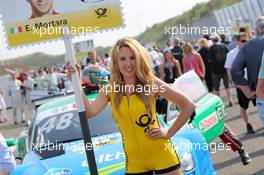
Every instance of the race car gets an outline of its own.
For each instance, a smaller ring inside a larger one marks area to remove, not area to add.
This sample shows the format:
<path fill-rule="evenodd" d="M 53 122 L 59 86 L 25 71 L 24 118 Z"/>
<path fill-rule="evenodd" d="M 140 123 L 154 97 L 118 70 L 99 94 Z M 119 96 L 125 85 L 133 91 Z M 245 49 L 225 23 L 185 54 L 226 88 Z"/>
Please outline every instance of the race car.
<path fill-rule="evenodd" d="M 209 92 L 204 84 L 194 71 L 189 71 L 176 79 L 172 86 L 177 89 L 184 94 L 189 97 L 196 103 L 196 107 L 194 119 L 191 123 L 195 128 L 198 128 L 204 137 L 207 143 L 211 143 L 211 142 L 222 134 L 224 129 L 224 119 L 227 115 L 227 111 L 223 101 L 220 97 Z M 170 102 L 168 102 L 167 113 L 168 120 L 177 116 L 180 111 L 180 107 L 176 106 Z"/>
<path fill-rule="evenodd" d="M 74 96 L 68 96 L 42 105 L 38 108 L 31 124 L 28 130 L 21 133 L 18 139 L 18 150 L 22 163 L 12 175 L 71 175 L 77 175 L 90 174 L 87 161 L 77 109 L 74 98 Z M 90 128 L 98 171 L 100 175 L 114 175 L 125 174 L 125 156 L 122 144 L 122 137 L 112 115 L 110 104 L 98 116 L 88 120 Z M 187 123 L 184 127 L 171 138 L 174 148 L 176 149 L 181 162 L 181 165 L 184 175 L 212 175 L 216 174 L 212 164 L 206 141 L 204 139 L 199 130 Z M 159 124 L 165 127 L 169 127 L 176 118 L 171 118 L 166 124 L 163 120 L 163 116 L 158 115 Z M 94 100 L 97 94 L 91 94 L 86 97 L 90 100 Z"/>
<path fill-rule="evenodd" d="M 32 102 L 34 107 L 36 108 L 42 104 L 53 100 L 57 98 L 62 98 L 66 95 L 68 95 L 73 94 L 73 90 L 69 89 L 66 89 L 60 90 L 57 85 L 53 84 L 55 83 L 51 81 L 46 79 L 36 79 L 34 83 L 34 88 L 30 93 L 30 98 Z M 67 77 L 66 74 L 61 73 L 60 75 L 59 73 L 57 78 L 62 80 L 65 82 L 67 81 Z"/>

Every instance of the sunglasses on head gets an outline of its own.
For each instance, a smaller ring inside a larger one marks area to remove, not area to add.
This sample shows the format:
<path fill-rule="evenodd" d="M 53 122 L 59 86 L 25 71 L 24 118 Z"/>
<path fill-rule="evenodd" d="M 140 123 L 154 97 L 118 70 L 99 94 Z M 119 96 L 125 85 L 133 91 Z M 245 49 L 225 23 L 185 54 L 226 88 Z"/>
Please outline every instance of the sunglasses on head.
<path fill-rule="evenodd" d="M 213 38 L 212 41 L 214 42 L 218 42 L 218 39 L 217 38 Z"/>

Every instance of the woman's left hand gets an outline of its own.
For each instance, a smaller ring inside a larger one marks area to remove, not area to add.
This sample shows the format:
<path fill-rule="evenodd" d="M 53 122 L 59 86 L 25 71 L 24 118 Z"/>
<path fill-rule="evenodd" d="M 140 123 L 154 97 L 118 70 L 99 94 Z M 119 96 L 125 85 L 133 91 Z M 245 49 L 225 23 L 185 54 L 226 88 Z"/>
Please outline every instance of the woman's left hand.
<path fill-rule="evenodd" d="M 169 132 L 168 134 L 168 129 L 161 127 L 160 128 L 156 127 L 157 128 L 150 128 L 147 133 L 148 137 L 152 139 L 161 139 L 159 138 L 165 139 L 169 139 L 170 137 Z"/>

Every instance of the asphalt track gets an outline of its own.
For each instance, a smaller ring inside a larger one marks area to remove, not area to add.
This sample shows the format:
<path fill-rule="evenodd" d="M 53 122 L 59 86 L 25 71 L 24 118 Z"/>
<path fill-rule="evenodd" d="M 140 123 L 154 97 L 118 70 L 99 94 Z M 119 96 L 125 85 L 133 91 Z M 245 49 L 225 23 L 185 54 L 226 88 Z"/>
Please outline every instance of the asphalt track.
<path fill-rule="evenodd" d="M 217 150 L 216 152 L 211 154 L 213 163 L 215 169 L 219 175 L 264 175 L 264 126 L 258 115 L 257 109 L 251 103 L 248 110 L 250 115 L 249 116 L 249 120 L 253 126 L 256 131 L 256 134 L 247 134 L 246 130 L 246 126 L 240 114 L 240 109 L 237 103 L 236 93 L 234 89 L 232 89 L 233 99 L 235 103 L 232 107 L 228 107 L 228 116 L 225 121 L 238 137 L 239 137 L 243 144 L 245 149 L 249 154 L 252 160 L 251 163 L 245 166 L 241 163 L 239 155 L 236 153 L 225 149 L 221 150 Z M 221 95 L 227 104 L 225 93 L 221 90 Z M 215 142 L 221 142 L 218 138 Z"/>
<path fill-rule="evenodd" d="M 253 107 L 251 103 L 249 109 L 250 117 L 250 121 L 257 132 L 254 134 L 246 134 L 246 127 L 239 113 L 239 106 L 238 106 L 234 89 L 232 89 L 234 104 L 232 107 L 228 107 L 228 116 L 225 120 L 227 124 L 228 124 L 241 140 L 244 145 L 245 150 L 248 152 L 252 159 L 252 161 L 249 165 L 245 166 L 241 163 L 240 158 L 237 153 L 230 151 L 226 148 L 216 149 L 213 146 L 211 151 L 212 159 L 215 169 L 219 175 L 264 175 L 264 126 L 259 118 L 255 107 Z M 12 109 L 8 109 L 8 115 L 10 120 L 6 123 L 0 125 L 0 131 L 5 138 L 13 137 L 17 137 L 21 131 L 25 129 L 25 125 L 19 125 L 14 127 L 12 123 Z M 225 93 L 221 90 L 221 95 L 227 105 Z M 222 141 L 217 139 L 213 142 L 216 145 Z"/>

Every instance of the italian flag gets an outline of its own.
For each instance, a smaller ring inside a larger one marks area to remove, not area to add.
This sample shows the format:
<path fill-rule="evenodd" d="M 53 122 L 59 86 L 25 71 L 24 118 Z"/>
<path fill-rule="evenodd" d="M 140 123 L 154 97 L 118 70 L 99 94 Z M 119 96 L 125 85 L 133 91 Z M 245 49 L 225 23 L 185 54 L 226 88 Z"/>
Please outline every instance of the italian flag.
<path fill-rule="evenodd" d="M 13 34 L 15 34 L 23 32 L 23 30 L 22 26 L 18 26 L 16 27 L 10 28 L 10 32 Z"/>

